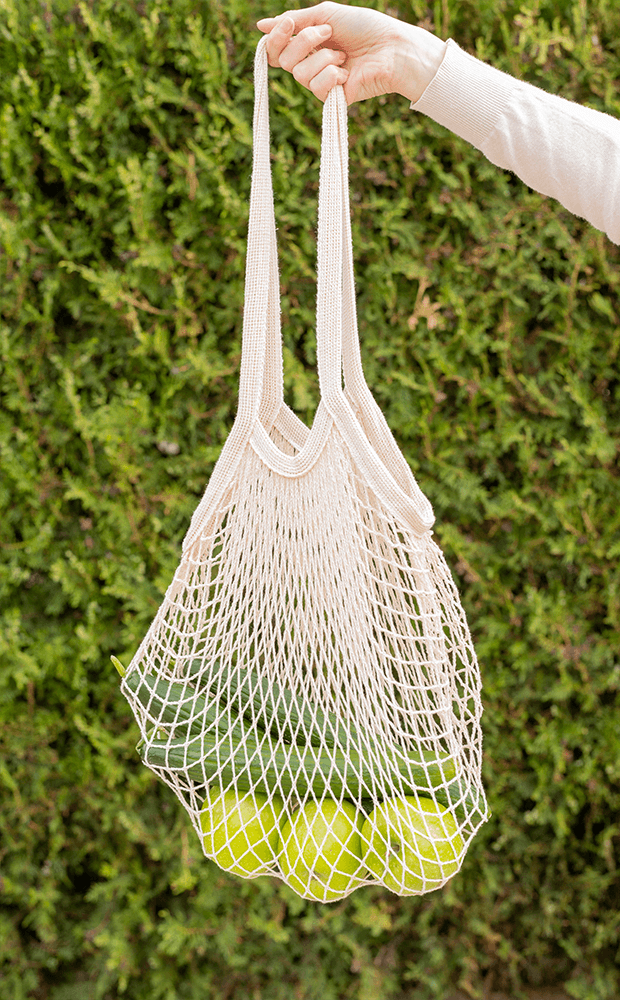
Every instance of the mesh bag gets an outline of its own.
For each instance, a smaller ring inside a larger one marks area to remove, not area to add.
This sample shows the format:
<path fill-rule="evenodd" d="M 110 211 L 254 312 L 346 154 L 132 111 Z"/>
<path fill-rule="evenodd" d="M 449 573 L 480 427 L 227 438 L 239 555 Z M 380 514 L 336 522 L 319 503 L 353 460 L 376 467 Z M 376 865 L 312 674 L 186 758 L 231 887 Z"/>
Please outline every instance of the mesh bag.
<path fill-rule="evenodd" d="M 318 227 L 317 349 L 320 401 L 310 430 L 284 402 L 277 248 L 270 161 L 266 35 L 258 43 L 255 60 L 254 139 L 239 398 L 237 416 L 184 540 L 182 558 L 160 608 L 121 683 L 142 731 L 138 750 L 144 762 L 173 790 L 187 810 L 206 856 L 242 878 L 268 874 L 284 879 L 300 896 L 325 902 L 341 899 L 363 884 L 383 884 L 399 895 L 421 894 L 441 887 L 461 866 L 468 844 L 489 814 L 481 781 L 480 676 L 468 626 L 447 563 L 432 536 L 433 515 L 363 378 L 357 330 L 348 193 L 347 105 L 341 85 L 331 89 L 323 108 Z"/>

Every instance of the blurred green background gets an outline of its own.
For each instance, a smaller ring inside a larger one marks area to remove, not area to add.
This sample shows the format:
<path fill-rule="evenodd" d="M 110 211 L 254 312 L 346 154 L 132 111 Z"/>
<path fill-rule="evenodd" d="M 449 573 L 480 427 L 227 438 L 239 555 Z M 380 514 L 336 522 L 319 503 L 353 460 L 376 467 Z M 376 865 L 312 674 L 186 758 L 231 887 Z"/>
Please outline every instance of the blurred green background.
<path fill-rule="evenodd" d="M 285 10 L 243 0 L 90 0 L 1 0 L 0 13 L 0 994 L 8 1000 L 346 1000 L 444 1000 L 455 992 L 479 1000 L 501 990 L 518 1000 L 535 987 L 557 983 L 575 1000 L 616 1000 L 620 994 L 619 761 L 620 485 L 619 246 L 392 94 L 349 108 L 351 211 L 362 360 L 368 382 L 437 517 L 435 531 L 459 586 L 480 660 L 483 683 L 484 779 L 493 815 L 470 847 L 463 869 L 443 891 L 405 900 L 370 886 L 329 907 L 303 901 L 276 879 L 236 880 L 205 859 L 181 805 L 140 762 L 134 750 L 138 732 L 109 659 L 112 652 L 128 664 L 158 607 L 180 557 L 181 541 L 236 414 L 251 164 L 255 21 Z M 510 2 L 506 0 L 413 0 L 375 8 L 427 28 L 515 77 L 620 118 L 620 6 L 613 0 Z M 314 329 L 318 179 L 322 104 L 283 70 L 270 69 L 272 160 L 279 248 L 287 403 L 309 424 L 318 401 Z"/>

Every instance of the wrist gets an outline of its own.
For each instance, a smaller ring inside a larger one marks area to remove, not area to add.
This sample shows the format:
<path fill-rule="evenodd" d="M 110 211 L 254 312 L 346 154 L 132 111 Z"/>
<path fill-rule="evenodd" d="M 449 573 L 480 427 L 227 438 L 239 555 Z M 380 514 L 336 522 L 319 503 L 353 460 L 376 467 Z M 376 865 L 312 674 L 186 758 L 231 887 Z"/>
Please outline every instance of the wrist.
<path fill-rule="evenodd" d="M 447 43 L 425 29 L 401 22 L 403 30 L 399 32 L 395 44 L 391 92 L 399 94 L 413 103 L 417 102 L 436 74 L 445 55 Z"/>

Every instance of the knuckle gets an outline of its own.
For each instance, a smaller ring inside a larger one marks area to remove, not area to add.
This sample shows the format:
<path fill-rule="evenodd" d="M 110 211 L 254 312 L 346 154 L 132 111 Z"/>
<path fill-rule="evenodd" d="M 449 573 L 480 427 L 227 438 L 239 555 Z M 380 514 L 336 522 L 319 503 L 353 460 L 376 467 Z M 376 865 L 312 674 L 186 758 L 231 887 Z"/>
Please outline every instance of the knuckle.
<path fill-rule="evenodd" d="M 330 89 L 337 83 L 339 74 L 338 68 L 332 64 L 326 68 L 325 75 L 327 79 L 328 86 Z"/>
<path fill-rule="evenodd" d="M 267 48 L 268 64 L 272 67 L 279 67 L 280 65 L 279 60 L 277 55 L 274 51 Z"/>
<path fill-rule="evenodd" d="M 290 58 L 290 54 L 287 55 L 285 51 L 280 54 L 279 59 L 278 65 L 282 68 L 289 72 L 294 72 L 294 60 Z"/>

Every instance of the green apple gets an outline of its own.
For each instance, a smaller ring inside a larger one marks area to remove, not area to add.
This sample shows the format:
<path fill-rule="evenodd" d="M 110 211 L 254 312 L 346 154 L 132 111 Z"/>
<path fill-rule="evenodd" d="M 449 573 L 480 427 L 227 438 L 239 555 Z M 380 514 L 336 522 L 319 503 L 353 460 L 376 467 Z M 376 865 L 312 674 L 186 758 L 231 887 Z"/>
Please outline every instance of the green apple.
<path fill-rule="evenodd" d="M 279 834 L 279 822 L 284 802 L 277 796 L 268 797 L 257 793 L 242 793 L 234 789 L 223 792 L 215 785 L 209 790 L 200 814 L 200 820 L 206 854 L 214 859 L 220 867 L 243 877 L 264 873 L 275 860 Z"/>
<path fill-rule="evenodd" d="M 286 883 L 303 897 L 325 902 L 333 901 L 340 898 L 351 886 L 353 881 L 362 881 L 360 830 L 364 818 L 350 801 L 338 802 L 332 799 L 324 799 L 319 802 L 310 802 L 297 811 L 290 820 L 283 824 L 280 835 L 279 863 Z"/>
<path fill-rule="evenodd" d="M 428 798 L 404 796 L 388 799 L 377 805 L 363 826 L 361 835 L 365 866 L 390 890 L 401 895 L 417 894 L 437 888 L 459 869 L 459 861 L 464 845 L 453 816 L 447 809 Z"/>

